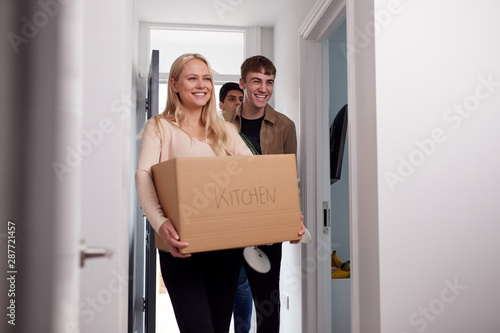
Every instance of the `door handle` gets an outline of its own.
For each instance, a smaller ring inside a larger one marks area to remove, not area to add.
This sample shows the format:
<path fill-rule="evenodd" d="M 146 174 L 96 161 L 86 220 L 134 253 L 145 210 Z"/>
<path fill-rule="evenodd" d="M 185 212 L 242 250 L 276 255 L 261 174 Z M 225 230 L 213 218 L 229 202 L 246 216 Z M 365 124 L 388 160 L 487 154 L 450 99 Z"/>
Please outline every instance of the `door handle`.
<path fill-rule="evenodd" d="M 80 267 L 84 267 L 84 263 L 86 259 L 96 258 L 103 257 L 114 258 L 115 254 L 114 251 L 101 247 L 87 247 L 87 246 L 84 239 L 80 243 Z"/>

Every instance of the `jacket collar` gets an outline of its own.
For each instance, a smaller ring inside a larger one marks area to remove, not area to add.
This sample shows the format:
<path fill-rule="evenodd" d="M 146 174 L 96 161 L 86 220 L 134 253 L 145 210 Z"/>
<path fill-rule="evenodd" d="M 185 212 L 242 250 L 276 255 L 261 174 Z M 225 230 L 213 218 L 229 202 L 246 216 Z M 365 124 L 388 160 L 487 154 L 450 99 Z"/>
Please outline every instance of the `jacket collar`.
<path fill-rule="evenodd" d="M 264 120 L 273 124 L 276 122 L 276 111 L 268 104 L 266 104 L 264 112 Z M 241 113 L 243 106 L 244 108 L 244 103 L 243 103 L 236 109 L 234 118 L 241 118 Z"/>

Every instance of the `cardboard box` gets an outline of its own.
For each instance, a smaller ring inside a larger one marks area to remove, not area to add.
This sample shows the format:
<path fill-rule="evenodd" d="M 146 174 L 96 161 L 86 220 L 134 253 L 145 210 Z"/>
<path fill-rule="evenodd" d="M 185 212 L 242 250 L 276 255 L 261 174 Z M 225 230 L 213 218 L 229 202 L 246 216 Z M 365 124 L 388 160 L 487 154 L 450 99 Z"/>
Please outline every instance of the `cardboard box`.
<path fill-rule="evenodd" d="M 183 249 L 182 253 L 191 253 L 266 244 L 299 239 L 298 233 L 301 228 L 296 163 L 295 156 L 292 154 L 282 155 L 234 156 L 206 157 L 180 157 L 152 166 L 154 182 L 161 206 L 167 216 L 171 219 L 179 234 L 181 241 L 188 242 L 189 246 Z M 161 239 L 157 234 L 155 240 L 157 249 L 167 250 Z"/>

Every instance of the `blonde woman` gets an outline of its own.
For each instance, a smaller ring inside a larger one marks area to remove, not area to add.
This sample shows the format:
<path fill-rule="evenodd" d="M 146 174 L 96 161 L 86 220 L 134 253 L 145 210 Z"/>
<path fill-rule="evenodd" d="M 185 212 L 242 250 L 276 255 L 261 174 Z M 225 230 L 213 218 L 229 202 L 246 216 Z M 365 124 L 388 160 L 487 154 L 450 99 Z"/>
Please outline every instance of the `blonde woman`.
<path fill-rule="evenodd" d="M 189 245 L 181 241 L 174 226 L 161 209 L 152 179 L 151 166 L 160 162 L 177 157 L 197 156 L 246 155 L 252 154 L 238 133 L 234 125 L 226 122 L 217 114 L 212 72 L 206 59 L 198 54 L 184 54 L 175 60 L 171 67 L 168 84 L 168 99 L 165 111 L 147 122 L 144 129 L 136 174 L 136 184 L 139 200 L 148 220 L 167 246 L 168 252 L 159 251 L 161 269 L 163 278 L 171 299 L 179 328 L 182 333 L 209 333 L 228 332 L 233 308 L 237 282 L 243 258 L 241 249 L 235 249 L 189 254 L 182 254 L 179 250 Z"/>

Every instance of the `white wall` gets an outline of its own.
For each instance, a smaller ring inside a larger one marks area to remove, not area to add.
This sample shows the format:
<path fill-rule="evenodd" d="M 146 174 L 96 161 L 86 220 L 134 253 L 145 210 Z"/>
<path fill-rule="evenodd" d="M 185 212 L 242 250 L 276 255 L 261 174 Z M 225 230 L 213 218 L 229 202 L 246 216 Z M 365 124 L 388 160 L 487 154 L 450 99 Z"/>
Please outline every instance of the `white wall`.
<path fill-rule="evenodd" d="M 497 146 L 500 141 L 500 46 L 498 39 L 500 2 L 481 0 L 475 2 L 446 0 L 399 1 L 377 0 L 375 4 L 375 20 L 381 28 L 375 40 L 376 58 L 376 88 L 379 212 L 381 332 L 465 332 L 498 332 L 500 328 L 500 289 L 498 285 L 500 277 L 498 236 L 500 232 L 500 209 L 498 203 L 500 159 Z"/>
<path fill-rule="evenodd" d="M 300 141 L 299 104 L 299 37 L 298 32 L 301 25 L 314 4 L 314 0 L 301 1 L 297 0 L 289 0 L 284 6 L 279 20 L 274 28 L 274 63 L 277 69 L 276 81 L 274 91 L 274 106 L 276 110 L 285 114 L 295 122 L 298 137 Z M 302 307 L 300 254 L 302 245 L 292 245 L 284 242 L 282 263 L 281 286 L 282 305 L 281 312 L 281 332 L 302 332 Z M 289 310 L 283 301 L 289 295 Z"/>
<path fill-rule="evenodd" d="M 261 30 L 261 54 L 265 56 L 270 59 L 274 59 L 274 29 L 272 28 L 266 28 L 262 27 Z"/>

